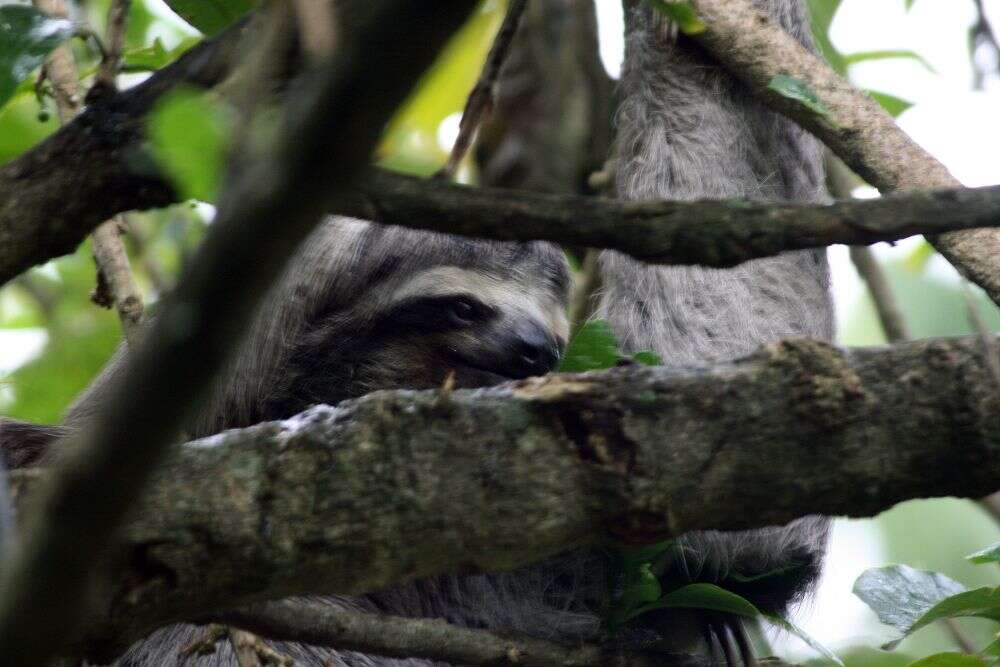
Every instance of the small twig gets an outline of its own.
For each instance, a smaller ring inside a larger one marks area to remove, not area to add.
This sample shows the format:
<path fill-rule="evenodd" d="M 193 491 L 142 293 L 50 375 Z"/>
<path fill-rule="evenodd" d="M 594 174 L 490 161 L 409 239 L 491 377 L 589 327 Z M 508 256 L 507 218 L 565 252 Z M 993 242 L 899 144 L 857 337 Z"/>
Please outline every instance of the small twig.
<path fill-rule="evenodd" d="M 596 304 L 595 296 L 600 289 L 601 283 L 599 265 L 600 250 L 587 249 L 579 272 L 572 291 L 568 312 L 571 328 L 571 336 L 576 334 L 581 326 L 587 322 L 594 313 Z"/>
<path fill-rule="evenodd" d="M 974 75 L 973 90 L 982 90 L 987 73 L 976 61 L 976 53 L 982 45 L 986 45 L 993 53 L 995 58 L 1000 64 L 1000 43 L 986 15 L 982 0 L 973 0 L 977 14 L 976 20 L 970 30 L 970 44 Z"/>
<path fill-rule="evenodd" d="M 982 344 L 985 363 L 999 390 L 1000 388 L 1000 350 L 992 341 L 993 336 L 976 302 L 969 284 L 962 280 L 962 293 L 966 303 L 968 320 L 974 331 L 979 337 Z"/>
<path fill-rule="evenodd" d="M 340 610 L 329 606 L 302 600 L 285 600 L 256 605 L 240 610 L 219 615 L 220 620 L 235 626 L 247 628 L 272 639 L 295 641 L 376 655 L 403 658 L 422 658 L 456 664 L 477 665 L 515 664 L 524 667 L 650 666 L 658 663 L 642 656 L 616 655 L 595 644 L 580 644 L 569 646 L 531 638 L 502 635 L 490 631 L 459 627 L 438 619 L 408 618 Z"/>
<path fill-rule="evenodd" d="M 212 624 L 205 627 L 204 633 L 189 644 L 180 649 L 178 653 L 178 658 L 186 658 L 197 656 L 209 655 L 215 652 L 217 643 L 222 639 L 227 636 L 228 631 L 225 626 L 217 624 Z"/>
<path fill-rule="evenodd" d="M 1000 346 L 994 344 L 991 333 L 974 298 L 971 288 L 967 281 L 962 280 L 962 294 L 966 303 L 968 320 L 974 331 L 979 337 L 982 345 L 985 362 L 999 391 L 1000 389 Z M 980 500 L 980 504 L 983 508 L 1000 525 L 1000 491 Z"/>
<path fill-rule="evenodd" d="M 88 94 L 88 101 L 97 97 L 117 91 L 116 78 L 121 68 L 127 19 L 132 0 L 112 0 L 107 17 L 107 26 L 102 57 L 94 82 Z"/>
<path fill-rule="evenodd" d="M 905 320 L 884 271 L 867 246 L 850 246 L 850 257 L 859 274 L 866 285 L 874 303 L 883 330 L 888 341 L 895 342 L 911 339 Z M 825 155 L 826 183 L 831 195 L 837 199 L 844 200 L 852 199 L 852 193 L 856 185 L 864 182 L 831 152 L 827 150 Z"/>
<path fill-rule="evenodd" d="M 974 655 L 978 653 L 978 649 L 974 642 L 970 639 L 953 618 L 945 618 L 945 626 L 946 630 L 962 653 L 970 655 Z"/>
<path fill-rule="evenodd" d="M 510 0 L 506 14 L 489 52 L 479 78 L 469 95 L 463 111 L 458 134 L 447 163 L 438 173 L 438 177 L 449 179 L 453 177 L 459 164 L 471 145 L 476 131 L 481 124 L 491 113 L 494 105 L 497 82 L 501 68 L 508 54 L 523 13 L 528 0 Z"/>
<path fill-rule="evenodd" d="M 92 298 L 96 304 L 108 307 L 114 305 L 120 320 L 126 339 L 130 345 L 134 344 L 143 313 L 143 301 L 130 266 L 121 237 L 125 230 L 125 222 L 122 216 L 118 215 L 97 228 L 92 237 L 92 249 L 98 268 L 98 283 Z"/>
<path fill-rule="evenodd" d="M 280 653 L 269 646 L 258 636 L 247 631 L 228 627 L 227 632 L 239 667 L 262 667 L 266 664 L 271 664 L 280 667 L 294 667 L 294 659 Z"/>
<path fill-rule="evenodd" d="M 891 342 L 910 340 L 911 336 L 903 314 L 892 290 L 885 272 L 874 256 L 870 248 L 866 246 L 850 246 L 850 257 L 855 267 L 865 283 L 874 303 L 879 319 L 887 340 Z"/>

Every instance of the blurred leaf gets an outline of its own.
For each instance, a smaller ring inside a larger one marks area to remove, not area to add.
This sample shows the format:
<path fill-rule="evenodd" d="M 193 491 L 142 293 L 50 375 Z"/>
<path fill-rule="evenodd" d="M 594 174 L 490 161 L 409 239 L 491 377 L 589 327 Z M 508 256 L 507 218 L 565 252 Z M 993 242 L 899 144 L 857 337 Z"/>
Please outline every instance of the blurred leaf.
<path fill-rule="evenodd" d="M 697 583 L 688 585 L 668 593 L 655 602 L 645 605 L 634 611 L 632 617 L 657 609 L 670 608 L 687 608 L 704 609 L 756 619 L 763 619 L 796 636 L 828 660 L 842 666 L 842 661 L 831 651 L 788 620 L 776 615 L 762 613 L 749 601 L 738 595 L 712 584 Z"/>
<path fill-rule="evenodd" d="M 913 106 L 913 103 L 901 98 L 880 91 L 868 90 L 867 93 L 877 102 L 894 118 L 899 116 Z"/>
<path fill-rule="evenodd" d="M 641 351 L 632 355 L 632 359 L 638 363 L 649 366 L 659 366 L 663 363 L 661 358 L 655 353 L 651 351 Z"/>
<path fill-rule="evenodd" d="M 160 39 L 156 38 L 151 45 L 128 50 L 123 55 L 123 71 L 150 71 L 159 69 L 172 62 L 185 52 L 200 42 L 200 38 L 194 37 L 183 38 L 173 49 L 166 49 Z"/>
<path fill-rule="evenodd" d="M 998 542 L 982 550 L 969 555 L 967 559 L 972 562 L 977 564 L 996 563 L 1000 563 L 1000 542 Z"/>
<path fill-rule="evenodd" d="M 26 79 L 38 67 L 42 64 L 47 54 L 62 41 L 73 35 L 74 31 L 72 23 L 65 19 L 51 17 L 33 7 L 18 5 L 0 5 L 0 105 L 5 104 L 15 92 L 19 83 Z"/>
<path fill-rule="evenodd" d="M 608 323 L 602 320 L 593 320 L 584 324 L 570 342 L 567 348 L 559 367 L 559 372 L 580 372 L 610 368 L 616 365 L 621 357 L 619 353 L 616 339 Z"/>
<path fill-rule="evenodd" d="M 835 15 L 841 4 L 841 0 L 808 0 L 812 20 L 812 26 L 815 39 L 821 53 L 833 69 L 841 75 L 846 73 L 846 64 L 842 55 L 833 45 L 829 38 L 829 31 Z"/>
<path fill-rule="evenodd" d="M 923 65 L 930 73 L 938 73 L 925 58 L 912 50 L 904 49 L 899 50 L 880 50 L 855 53 L 844 56 L 844 60 L 847 65 L 851 65 L 862 62 L 890 59 L 911 59 L 916 61 Z"/>
<path fill-rule="evenodd" d="M 945 652 L 932 655 L 921 659 L 911 663 L 908 667 L 985 667 L 986 663 L 980 656 L 951 652 Z"/>
<path fill-rule="evenodd" d="M 42 108 L 33 92 L 30 90 L 16 94 L 5 106 L 0 107 L 0 165 L 18 156 L 39 142 L 58 128 L 58 122 L 52 113 L 42 120 L 39 118 Z"/>
<path fill-rule="evenodd" d="M 828 122 L 835 125 L 835 122 L 831 113 L 822 103 L 814 91 L 803 81 L 787 75 L 775 75 L 769 83 L 768 88 L 787 98 L 797 102 L 809 109 L 823 118 Z"/>
<path fill-rule="evenodd" d="M 654 9 L 677 25 L 681 32 L 688 35 L 696 35 L 704 32 L 707 26 L 701 20 L 690 3 L 682 0 L 647 0 Z"/>
<path fill-rule="evenodd" d="M 923 241 L 907 255 L 903 261 L 903 266 L 910 271 L 918 274 L 923 272 L 931 258 L 933 258 L 936 252 L 933 246 L 925 240 L 921 240 Z"/>
<path fill-rule="evenodd" d="M 149 118 L 149 137 L 153 158 L 169 178 L 182 197 L 210 202 L 214 201 L 230 137 L 231 121 L 223 107 L 202 93 L 190 90 L 177 90 L 168 94 L 156 105 Z"/>
<path fill-rule="evenodd" d="M 462 110 L 468 95 L 478 78 L 493 37 L 503 18 L 503 3 L 486 3 L 466 24 L 448 43 L 434 64 L 421 80 L 411 96 L 396 113 L 388 125 L 376 153 L 378 164 L 397 171 L 418 175 L 431 175 L 440 168 L 448 154 L 438 141 L 438 129 L 444 119 Z"/>
<path fill-rule="evenodd" d="M 905 0 L 904 5 L 905 3 L 905 9 L 908 11 L 912 8 L 915 3 L 915 0 Z"/>
<path fill-rule="evenodd" d="M 939 573 L 917 570 L 904 565 L 868 569 L 856 581 L 853 590 L 876 614 L 882 622 L 895 628 L 902 633 L 899 639 L 885 644 L 884 648 L 894 648 L 906 636 L 934 621 L 946 618 L 961 617 L 987 618 L 1000 621 L 1000 588 L 985 587 L 969 591 L 961 584 Z"/>
<path fill-rule="evenodd" d="M 253 9 L 256 4 L 250 0 L 166 0 L 166 4 L 177 14 L 187 22 L 209 37 L 220 31 Z"/>

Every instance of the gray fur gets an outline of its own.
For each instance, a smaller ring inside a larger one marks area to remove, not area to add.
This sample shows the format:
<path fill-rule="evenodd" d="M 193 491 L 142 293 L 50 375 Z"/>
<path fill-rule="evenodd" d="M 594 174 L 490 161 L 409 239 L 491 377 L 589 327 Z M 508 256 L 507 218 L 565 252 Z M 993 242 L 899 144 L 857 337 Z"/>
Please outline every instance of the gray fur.
<path fill-rule="evenodd" d="M 559 252 L 540 243 L 520 247 L 521 261 L 512 262 L 511 245 L 458 240 L 428 233 L 382 230 L 358 222 L 330 221 L 309 243 L 268 304 L 226 379 L 194 428 L 193 436 L 282 415 L 303 397 L 289 388 L 316 363 L 347 384 L 333 400 L 383 386 L 432 386 L 433 377 L 419 364 L 395 374 L 365 374 L 359 364 L 364 354 L 346 354 L 330 341 L 370 354 L 355 330 L 365 331 L 385 304 L 384 299 L 428 267 L 459 265 L 528 294 L 542 312 L 562 305 L 564 296 L 551 268 Z M 769 112 L 682 37 L 678 38 L 639 2 L 630 11 L 621 108 L 618 118 L 617 187 L 623 199 L 744 197 L 752 199 L 812 202 L 824 200 L 819 144 L 795 126 Z M 728 270 L 648 267 L 610 251 L 601 257 L 604 289 L 597 316 L 609 321 L 627 350 L 655 349 L 669 366 L 700 364 L 746 354 L 763 343 L 788 336 L 832 337 L 832 318 L 826 261 L 823 252 L 802 252 L 756 261 Z M 524 632 L 567 641 L 598 638 L 609 560 L 601 551 L 580 551 L 514 573 L 462 577 L 446 576 L 354 599 L 327 597 L 324 602 L 341 608 L 443 618 L 462 625 Z M 659 572 L 664 582 L 710 581 L 733 587 L 767 610 L 781 610 L 804 593 L 819 571 L 828 522 L 813 516 L 784 527 L 740 533 L 705 532 L 683 538 L 678 555 Z M 669 651 L 690 648 L 707 621 L 697 614 L 646 614 L 635 631 L 620 640 L 627 646 Z M 177 665 L 177 651 L 199 634 L 192 625 L 163 628 L 132 648 L 121 665 Z M 423 660 L 394 660 L 278 643 L 278 649 L 306 664 L 392 667 L 432 665 Z M 808 23 L 800 0 L 757 0 L 808 46 Z M 103 394 L 100 381 L 70 412 L 70 424 L 86 420 Z M 221 642 L 215 654 L 184 662 L 191 665 L 236 665 L 228 644 Z M 419 355 L 423 339 L 397 339 L 391 352 Z M 747 584 L 752 575 L 793 568 L 788 576 Z M 302 355 L 303 340 L 325 352 L 319 358 Z"/>
<path fill-rule="evenodd" d="M 693 44 L 653 16 L 646 2 L 638 2 L 629 11 L 616 149 L 616 185 L 619 197 L 629 200 L 743 198 L 762 201 L 825 202 L 821 144 L 789 120 L 770 112 Z M 728 270 L 646 266 L 612 250 L 601 253 L 602 290 L 596 316 L 608 321 L 627 351 L 653 350 L 670 366 L 696 365 L 746 355 L 764 343 L 790 337 L 833 338 L 833 313 L 825 249 L 790 253 L 753 261 Z M 795 577 L 743 592 L 760 606 L 779 610 L 802 595 L 819 573 L 829 525 L 826 519 L 811 516 L 784 527 L 740 533 L 709 532 L 686 536 L 680 542 L 682 555 L 663 575 L 682 581 L 700 580 L 724 582 L 732 572 L 765 572 L 795 564 L 802 565 Z M 807 12 L 802 0 L 754 0 L 757 4 L 809 49 L 813 48 Z"/>

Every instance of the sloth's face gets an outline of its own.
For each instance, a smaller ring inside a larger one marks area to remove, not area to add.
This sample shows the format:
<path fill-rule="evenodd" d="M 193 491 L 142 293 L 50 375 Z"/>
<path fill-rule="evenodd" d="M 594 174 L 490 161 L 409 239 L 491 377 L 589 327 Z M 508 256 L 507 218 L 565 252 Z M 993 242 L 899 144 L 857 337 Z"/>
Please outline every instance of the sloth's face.
<path fill-rule="evenodd" d="M 356 395 L 387 388 L 430 388 L 440 386 L 451 376 L 456 387 L 477 387 L 494 385 L 509 380 L 543 375 L 555 369 L 566 342 L 566 320 L 560 308 L 553 308 L 548 312 L 528 304 L 488 302 L 469 291 L 441 295 L 413 296 L 397 304 L 371 331 L 367 353 L 355 361 L 352 393 Z"/>
<path fill-rule="evenodd" d="M 536 270 L 503 275 L 485 270 L 438 266 L 359 296 L 355 307 L 327 318 L 304 343 L 296 360 L 297 372 L 292 390 L 294 404 L 284 408 L 289 414 L 312 403 L 334 403 L 382 389 L 424 389 L 440 387 L 448 382 L 459 388 L 490 386 L 511 380 L 546 374 L 554 369 L 567 342 L 568 326 L 565 314 L 565 280 L 548 280 Z"/>

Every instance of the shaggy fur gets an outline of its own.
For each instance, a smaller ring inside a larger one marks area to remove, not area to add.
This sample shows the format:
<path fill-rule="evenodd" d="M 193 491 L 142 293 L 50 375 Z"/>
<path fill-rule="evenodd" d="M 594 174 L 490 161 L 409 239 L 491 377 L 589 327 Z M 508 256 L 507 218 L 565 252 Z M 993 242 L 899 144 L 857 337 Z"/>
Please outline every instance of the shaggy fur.
<path fill-rule="evenodd" d="M 544 331 L 558 347 L 566 333 L 562 316 L 567 278 L 560 252 L 543 244 L 508 244 L 468 241 L 434 234 L 381 228 L 354 221 L 332 220 L 312 238 L 271 297 L 233 365 L 190 435 L 200 435 L 295 413 L 313 401 L 333 402 L 378 388 L 437 386 L 457 358 L 476 362 L 455 370 L 459 385 L 489 384 L 498 379 L 497 340 L 525 325 L 525 337 Z M 744 197 L 757 200 L 816 202 L 824 199 L 818 143 L 793 125 L 766 110 L 692 44 L 649 13 L 646 3 L 636 2 L 630 10 L 621 110 L 618 117 L 617 188 L 625 199 Z M 765 342 L 791 336 L 832 337 L 832 318 L 825 253 L 808 251 L 755 261 L 730 270 L 648 267 L 610 251 L 601 255 L 603 285 L 598 316 L 609 321 L 627 350 L 653 349 L 671 366 L 695 365 L 746 354 Z M 598 638 L 611 561 L 602 551 L 579 551 L 509 574 L 441 577 L 356 598 L 326 597 L 323 602 L 341 608 L 443 618 L 460 625 L 508 630 L 564 641 Z M 657 573 L 667 585 L 696 581 L 715 582 L 743 594 L 767 611 L 781 611 L 803 594 L 819 573 L 828 522 L 813 516 L 786 526 L 741 533 L 707 532 L 683 537 L 674 556 Z M 694 613 L 661 613 L 641 616 L 637 627 L 618 639 L 626 647 L 668 652 L 708 648 L 708 657 L 717 659 L 730 632 L 726 620 Z M 194 626 L 178 625 L 156 631 L 131 649 L 119 664 L 140 667 L 178 664 L 177 651 L 199 635 Z M 462 291 L 486 307 L 473 335 L 428 324 L 427 310 L 442 304 L 433 298 Z M 432 665 L 429 661 L 387 659 L 298 645 L 276 644 L 276 648 L 307 665 L 391 667 Z M 755 0 L 809 47 L 808 23 L 801 0 Z M 106 382 L 118 372 L 116 361 L 69 413 L 69 426 L 85 422 L 104 396 Z M 237 664 L 227 642 L 220 642 L 215 654 L 185 661 L 197 667 Z"/>

